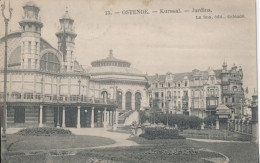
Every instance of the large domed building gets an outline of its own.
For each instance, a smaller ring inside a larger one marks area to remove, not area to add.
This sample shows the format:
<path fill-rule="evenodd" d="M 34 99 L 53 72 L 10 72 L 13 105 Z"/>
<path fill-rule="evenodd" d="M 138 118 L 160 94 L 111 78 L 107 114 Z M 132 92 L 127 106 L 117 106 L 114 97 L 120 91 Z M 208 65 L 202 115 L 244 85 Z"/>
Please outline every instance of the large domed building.
<path fill-rule="evenodd" d="M 92 67 L 88 69 L 84 69 L 79 62 L 75 60 L 75 52 L 74 48 L 77 35 L 74 29 L 74 20 L 69 14 L 67 9 L 64 15 L 59 19 L 60 27 L 56 34 L 58 44 L 56 48 L 49 43 L 42 37 L 41 30 L 44 24 L 41 21 L 39 14 L 40 9 L 34 2 L 28 2 L 23 6 L 24 14 L 19 24 L 21 30 L 8 34 L 8 45 L 7 98 L 7 127 L 47 126 L 76 127 L 78 128 L 85 127 L 105 127 L 114 125 L 117 121 L 118 112 L 122 112 L 125 110 L 138 110 L 143 108 L 147 103 L 147 96 L 145 92 L 147 83 L 145 75 L 133 68 L 129 62 L 117 59 L 113 55 L 111 50 L 108 58 L 92 62 Z M 4 67 L 3 60 L 0 62 L 1 76 L 0 80 L 1 86 L 1 103 L 3 103 L 3 90 L 4 84 L 3 71 Z M 4 55 L 4 41 L 5 37 L 1 37 L 0 50 Z"/>

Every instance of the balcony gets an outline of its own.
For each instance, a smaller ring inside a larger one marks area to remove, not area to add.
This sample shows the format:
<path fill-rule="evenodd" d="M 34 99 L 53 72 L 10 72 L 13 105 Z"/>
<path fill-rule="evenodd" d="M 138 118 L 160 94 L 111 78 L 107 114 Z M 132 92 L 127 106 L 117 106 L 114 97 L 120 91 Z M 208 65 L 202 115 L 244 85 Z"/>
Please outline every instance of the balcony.
<path fill-rule="evenodd" d="M 51 97 L 34 96 L 36 97 L 28 99 L 13 97 L 7 97 L 7 102 L 22 102 L 39 103 L 55 103 L 53 104 L 61 103 L 63 104 L 76 103 L 74 104 L 78 103 L 95 104 L 101 104 L 116 105 L 116 100 L 112 99 L 108 99 L 106 100 L 102 98 L 96 98 L 86 97 L 81 96 L 81 98 L 76 98 L 74 97 L 70 98 L 63 96 L 54 99 Z M 0 102 L 3 102 L 3 98 L 0 98 Z M 77 97 L 79 97 L 78 95 Z"/>
<path fill-rule="evenodd" d="M 234 91 L 226 90 L 222 90 L 222 94 L 233 95 L 242 95 L 245 93 L 242 91 Z"/>
<path fill-rule="evenodd" d="M 189 96 L 182 96 L 182 100 L 188 101 L 189 100 Z"/>

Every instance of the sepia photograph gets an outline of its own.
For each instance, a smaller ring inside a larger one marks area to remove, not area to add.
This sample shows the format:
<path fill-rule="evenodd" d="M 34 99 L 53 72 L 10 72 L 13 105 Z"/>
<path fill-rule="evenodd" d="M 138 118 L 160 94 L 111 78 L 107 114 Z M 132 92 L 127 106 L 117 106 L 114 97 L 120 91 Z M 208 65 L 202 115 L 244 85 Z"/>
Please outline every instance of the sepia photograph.
<path fill-rule="evenodd" d="M 6 163 L 170 163 L 259 163 L 258 95 L 257 40 L 257 29 L 256 0 L 250 0 L 99 0 L 0 0 L 0 98 L 1 140 L 1 162 Z"/>

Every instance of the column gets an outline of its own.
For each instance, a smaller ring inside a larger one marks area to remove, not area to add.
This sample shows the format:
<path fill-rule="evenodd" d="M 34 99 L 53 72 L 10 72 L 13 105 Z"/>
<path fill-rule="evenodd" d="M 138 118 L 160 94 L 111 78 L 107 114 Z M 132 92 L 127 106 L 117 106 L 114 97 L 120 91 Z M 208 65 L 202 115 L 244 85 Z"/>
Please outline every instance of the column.
<path fill-rule="evenodd" d="M 104 123 L 103 121 L 104 127 L 105 129 L 107 126 L 107 115 L 106 108 L 104 108 L 104 113 L 103 111 L 104 119 Z"/>
<path fill-rule="evenodd" d="M 65 128 L 66 127 L 65 122 L 65 107 L 63 107 L 62 116 L 62 127 Z"/>
<path fill-rule="evenodd" d="M 125 110 L 125 104 L 126 106 L 125 101 L 125 93 L 122 92 L 122 110 Z"/>
<path fill-rule="evenodd" d="M 217 117 L 216 122 L 216 130 L 219 130 L 219 119 Z"/>
<path fill-rule="evenodd" d="M 80 106 L 78 106 L 77 109 L 77 128 L 80 128 Z"/>
<path fill-rule="evenodd" d="M 94 128 L 94 107 L 92 107 L 91 116 L 91 128 Z"/>
<path fill-rule="evenodd" d="M 113 112 L 109 111 L 109 123 L 112 127 L 112 113 Z"/>
<path fill-rule="evenodd" d="M 43 123 L 43 107 L 44 106 L 40 105 L 40 120 L 39 127 L 42 127 L 43 126 L 42 121 Z"/>

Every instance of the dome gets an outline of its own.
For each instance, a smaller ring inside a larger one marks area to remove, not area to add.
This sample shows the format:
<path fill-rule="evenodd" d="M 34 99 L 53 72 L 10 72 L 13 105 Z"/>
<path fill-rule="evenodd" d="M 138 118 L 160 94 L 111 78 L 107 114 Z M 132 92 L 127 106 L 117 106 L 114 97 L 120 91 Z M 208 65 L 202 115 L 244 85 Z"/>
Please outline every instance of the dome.
<path fill-rule="evenodd" d="M 32 1 L 27 2 L 24 6 L 25 7 L 35 7 L 40 8 Z"/>
<path fill-rule="evenodd" d="M 215 76 L 215 72 L 212 70 L 210 70 L 209 75 L 210 76 Z"/>
<path fill-rule="evenodd" d="M 66 9 L 65 14 L 59 19 L 61 20 L 68 19 L 66 20 L 75 21 L 69 16 L 68 12 L 68 8 L 66 6 Z"/>
<path fill-rule="evenodd" d="M 91 62 L 91 65 L 94 67 L 105 67 L 109 66 L 122 67 L 130 67 L 131 63 L 130 62 L 118 59 L 113 56 L 113 52 L 114 51 L 110 50 L 110 53 L 108 57 L 104 59 L 98 60 Z"/>
<path fill-rule="evenodd" d="M 142 72 L 134 68 L 130 67 L 131 65 L 131 63 L 130 62 L 118 59 L 113 56 L 112 50 L 111 49 L 109 55 L 107 58 L 99 60 L 94 61 L 91 63 L 92 67 L 88 70 L 90 74 L 112 74 L 133 75 L 144 75 Z"/>
<path fill-rule="evenodd" d="M 89 68 L 88 72 L 91 74 L 122 74 L 126 75 L 131 74 L 142 75 L 144 74 L 140 71 L 134 68 L 128 67 L 120 67 L 112 66 L 108 66 L 106 67 L 93 67 Z"/>

